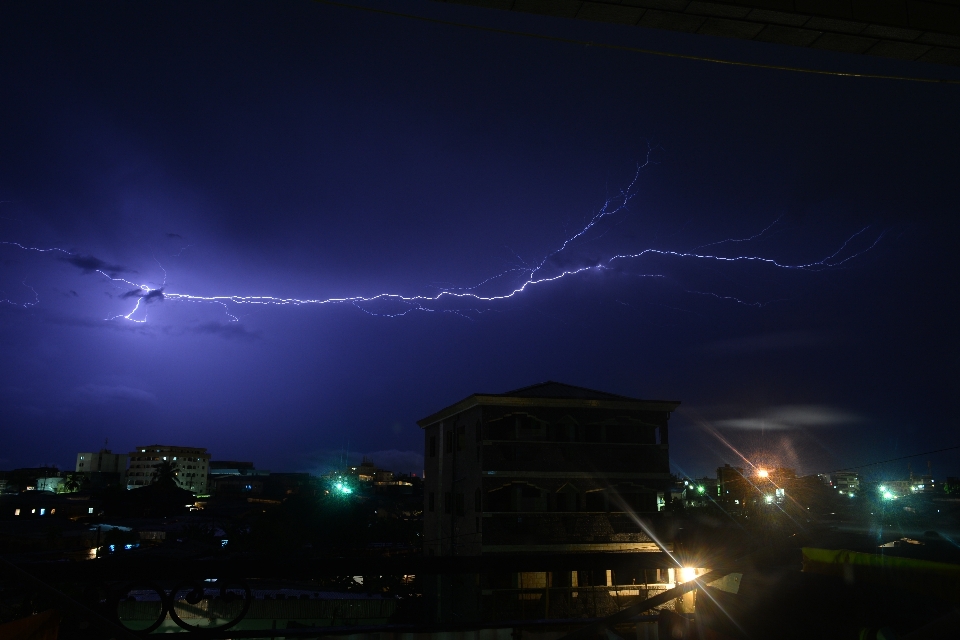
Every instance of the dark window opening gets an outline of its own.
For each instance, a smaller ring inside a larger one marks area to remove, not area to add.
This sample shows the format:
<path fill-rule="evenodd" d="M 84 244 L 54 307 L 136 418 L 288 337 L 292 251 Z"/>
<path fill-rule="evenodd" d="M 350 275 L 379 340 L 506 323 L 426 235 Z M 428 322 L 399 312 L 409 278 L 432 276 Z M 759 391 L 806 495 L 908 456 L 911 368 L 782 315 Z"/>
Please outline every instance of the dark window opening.
<path fill-rule="evenodd" d="M 588 425 L 583 430 L 583 441 L 597 443 L 603 441 L 603 427 L 600 425 Z"/>
<path fill-rule="evenodd" d="M 604 492 L 600 491 L 594 491 L 592 492 L 588 492 L 585 497 L 586 507 L 586 511 L 605 511 L 606 509 Z"/>
<path fill-rule="evenodd" d="M 508 459 L 520 462 L 531 462 L 537 459 L 541 451 L 540 446 L 534 445 L 513 445 L 510 452 L 511 454 Z"/>
<path fill-rule="evenodd" d="M 575 493 L 567 492 L 561 492 L 556 494 L 556 511 L 565 512 L 572 512 L 577 511 L 577 496 Z"/>
<path fill-rule="evenodd" d="M 445 453 L 452 453 L 453 449 L 453 431 L 447 431 L 445 435 Z"/>
<path fill-rule="evenodd" d="M 510 484 L 488 492 L 486 500 L 487 510 L 493 512 L 507 512 L 513 510 L 511 495 L 511 486 Z"/>
<path fill-rule="evenodd" d="M 455 498 L 456 516 L 463 516 L 465 512 L 464 495 L 461 491 L 455 494 Z"/>
<path fill-rule="evenodd" d="M 437 450 L 436 445 L 436 436 L 430 436 L 429 441 L 429 457 L 436 457 Z"/>
<path fill-rule="evenodd" d="M 431 491 L 428 495 L 428 510 L 433 513 L 435 509 L 435 494 Z"/>
<path fill-rule="evenodd" d="M 638 426 L 628 425 L 608 425 L 606 428 L 606 442 L 617 443 L 637 443 L 642 442 L 642 428 Z"/>
<path fill-rule="evenodd" d="M 481 511 L 482 502 L 482 498 L 481 489 L 477 488 L 474 494 L 474 509 L 477 513 Z"/>
<path fill-rule="evenodd" d="M 451 492 L 445 492 L 443 499 L 443 505 L 444 513 L 450 514 L 452 509 Z"/>

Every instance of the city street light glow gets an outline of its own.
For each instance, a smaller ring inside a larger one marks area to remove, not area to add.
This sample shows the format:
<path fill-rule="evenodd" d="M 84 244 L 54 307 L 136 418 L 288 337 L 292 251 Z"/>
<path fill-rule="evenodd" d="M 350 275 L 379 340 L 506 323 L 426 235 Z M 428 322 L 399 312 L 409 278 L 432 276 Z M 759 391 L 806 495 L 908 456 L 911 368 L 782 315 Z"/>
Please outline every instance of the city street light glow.
<path fill-rule="evenodd" d="M 769 472 L 767 470 L 761 469 L 757 472 L 758 476 L 762 478 L 766 478 L 769 476 Z"/>
<path fill-rule="evenodd" d="M 683 567 L 679 570 L 681 582 L 687 582 L 696 578 L 696 568 Z"/>

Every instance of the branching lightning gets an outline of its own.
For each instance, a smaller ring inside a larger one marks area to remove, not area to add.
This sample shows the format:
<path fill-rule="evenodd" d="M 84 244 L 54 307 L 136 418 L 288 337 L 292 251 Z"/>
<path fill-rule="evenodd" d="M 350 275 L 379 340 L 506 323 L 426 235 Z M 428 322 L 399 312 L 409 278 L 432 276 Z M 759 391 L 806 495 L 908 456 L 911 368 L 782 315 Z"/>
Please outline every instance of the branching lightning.
<path fill-rule="evenodd" d="M 266 305 L 285 306 L 349 304 L 368 314 L 389 317 L 399 317 L 415 311 L 452 313 L 468 317 L 470 313 L 480 313 L 531 290 L 585 274 L 611 271 L 623 264 L 637 263 L 649 257 L 724 264 L 739 263 L 754 264 L 782 270 L 801 271 L 818 271 L 840 268 L 876 247 L 884 235 L 881 231 L 869 240 L 870 227 L 865 227 L 849 236 L 831 255 L 809 262 L 789 263 L 768 256 L 743 253 L 724 255 L 717 251 L 703 252 L 705 248 L 731 244 L 740 246 L 765 237 L 780 223 L 780 217 L 755 234 L 745 238 L 731 238 L 700 245 L 692 250 L 682 251 L 659 248 L 646 248 L 632 253 L 619 253 L 586 265 L 551 272 L 551 261 L 577 245 L 597 239 L 607 232 L 592 233 L 604 219 L 624 213 L 637 193 L 637 184 L 643 169 L 652 163 L 649 152 L 647 158 L 637 169 L 629 185 L 614 198 L 608 199 L 600 209 L 553 250 L 535 262 L 529 263 L 518 257 L 520 264 L 493 275 L 470 287 L 444 287 L 429 295 L 408 295 L 386 292 L 374 294 L 323 298 L 295 298 L 264 295 L 219 294 L 209 295 L 166 290 L 166 270 L 160 265 L 165 277 L 158 288 L 118 276 L 119 267 L 112 267 L 91 256 L 85 256 L 60 248 L 38 248 L 15 242 L 0 242 L 26 251 L 63 254 L 63 259 L 83 269 L 85 273 L 96 273 L 117 284 L 131 287 L 121 298 L 135 300 L 132 310 L 105 319 L 146 323 L 146 314 L 137 313 L 148 304 L 162 300 L 219 304 L 234 323 L 240 319 L 231 311 L 234 305 Z M 749 306 L 764 306 L 770 302 L 751 301 L 710 291 L 687 290 L 688 293 Z M 498 293 L 482 294 L 480 290 L 511 277 L 516 280 L 519 275 L 519 284 L 509 285 Z M 379 303 L 391 303 L 398 309 L 390 314 L 372 310 Z M 465 303 L 476 307 L 467 310 L 446 308 L 445 301 Z M 16 303 L 4 298 L 0 302 L 25 306 L 35 306 L 40 300 L 38 295 L 32 303 Z M 858 250 L 849 249 L 855 241 L 870 242 L 867 246 Z M 640 273 L 642 277 L 665 277 L 661 274 Z"/>

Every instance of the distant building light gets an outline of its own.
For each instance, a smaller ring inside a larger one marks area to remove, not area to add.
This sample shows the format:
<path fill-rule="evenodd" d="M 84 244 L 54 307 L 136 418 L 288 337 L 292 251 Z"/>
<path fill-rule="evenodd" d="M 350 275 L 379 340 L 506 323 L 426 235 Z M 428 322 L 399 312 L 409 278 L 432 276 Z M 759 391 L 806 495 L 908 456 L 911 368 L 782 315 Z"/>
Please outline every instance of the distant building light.
<path fill-rule="evenodd" d="M 89 507 L 88 510 L 88 514 L 93 514 L 94 510 L 93 507 Z"/>
<path fill-rule="evenodd" d="M 774 496 L 770 495 L 766 495 L 765 497 L 764 495 L 764 501 L 768 504 L 772 504 L 774 499 Z"/>
<path fill-rule="evenodd" d="M 35 509 L 31 509 L 31 514 L 35 514 L 36 513 L 36 509 L 34 508 Z"/>
<path fill-rule="evenodd" d="M 19 516 L 20 514 L 20 509 L 18 508 L 16 508 L 14 514 L 15 516 Z"/>
<path fill-rule="evenodd" d="M 766 478 L 769 476 L 769 472 L 767 470 L 761 469 L 757 471 L 757 475 L 762 478 Z"/>
<path fill-rule="evenodd" d="M 680 582 L 687 582 L 696 579 L 696 569 L 694 568 L 685 567 L 680 569 Z"/>

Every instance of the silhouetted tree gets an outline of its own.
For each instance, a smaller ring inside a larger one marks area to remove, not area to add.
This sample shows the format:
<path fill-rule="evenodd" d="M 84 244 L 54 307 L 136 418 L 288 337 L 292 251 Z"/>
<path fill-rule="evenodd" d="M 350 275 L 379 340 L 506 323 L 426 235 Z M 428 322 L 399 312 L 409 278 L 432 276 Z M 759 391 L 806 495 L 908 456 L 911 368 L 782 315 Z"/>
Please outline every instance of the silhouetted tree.
<path fill-rule="evenodd" d="M 176 462 L 170 461 L 162 461 L 155 469 L 152 482 L 156 484 L 177 484 L 177 479 L 178 467 Z"/>
<path fill-rule="evenodd" d="M 77 472 L 72 472 L 67 475 L 63 482 L 59 485 L 58 490 L 59 493 L 71 493 L 79 491 L 83 489 L 89 488 L 90 480 L 85 474 Z"/>

